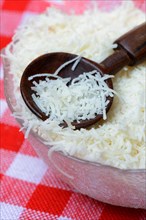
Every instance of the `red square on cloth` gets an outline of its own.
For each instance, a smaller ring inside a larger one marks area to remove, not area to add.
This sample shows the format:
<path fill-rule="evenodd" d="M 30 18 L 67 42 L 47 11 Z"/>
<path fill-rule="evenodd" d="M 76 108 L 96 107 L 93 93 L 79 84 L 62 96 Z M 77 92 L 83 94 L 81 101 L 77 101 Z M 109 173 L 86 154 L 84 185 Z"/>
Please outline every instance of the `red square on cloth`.
<path fill-rule="evenodd" d="M 4 99 L 4 85 L 3 80 L 0 79 L 0 99 Z"/>
<path fill-rule="evenodd" d="M 17 11 L 18 11 L 22 12 L 26 9 L 27 5 L 30 1 L 31 0 L 5 0 L 2 6 L 3 11 L 4 10 Z"/>
<path fill-rule="evenodd" d="M 44 186 L 42 185 L 38 185 L 37 189 L 35 191 L 32 196 L 27 205 L 27 208 L 34 209 L 32 210 L 37 210 L 43 212 L 47 212 L 51 214 L 60 215 L 67 204 L 72 194 L 72 193 L 68 191 L 55 188 L 51 187 Z"/>
<path fill-rule="evenodd" d="M 0 181 L 2 179 L 4 175 L 0 173 Z"/>
<path fill-rule="evenodd" d="M 4 48 L 7 44 L 11 42 L 11 35 L 10 37 L 8 36 L 1 36 L 0 41 L 0 49 Z"/>
<path fill-rule="evenodd" d="M 6 125 L 2 123 L 0 123 L 0 133 L 2 138 L 1 139 L 1 144 L 2 148 L 13 151 L 18 152 L 24 140 L 24 136 L 22 132 L 19 131 L 19 128 L 11 126 Z"/>
<path fill-rule="evenodd" d="M 35 190 L 37 186 L 36 184 L 30 183 L 26 181 L 19 180 L 11 177 L 5 176 L 2 178 L 1 185 L 1 201 L 7 203 L 13 204 L 14 205 L 25 206 L 29 200 L 32 195 L 32 194 Z"/>

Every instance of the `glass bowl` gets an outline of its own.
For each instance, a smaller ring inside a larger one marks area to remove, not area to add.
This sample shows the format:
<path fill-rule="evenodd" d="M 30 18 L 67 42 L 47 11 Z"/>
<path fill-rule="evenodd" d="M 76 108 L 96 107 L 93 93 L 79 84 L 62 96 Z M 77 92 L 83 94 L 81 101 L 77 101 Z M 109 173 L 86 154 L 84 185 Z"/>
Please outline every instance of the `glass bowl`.
<path fill-rule="evenodd" d="M 50 166 L 52 167 L 54 171 L 63 181 L 67 183 L 79 192 L 100 201 L 114 205 L 127 207 L 140 208 L 146 208 L 146 169 L 130 169 L 124 170 L 105 165 L 98 163 L 89 162 L 69 156 L 65 155 L 61 152 L 57 152 L 53 151 L 50 158 L 48 155 L 48 151 L 51 146 L 45 145 L 37 134 L 31 131 L 28 139 L 32 146 L 40 157 Z M 10 74 L 10 63 L 8 59 L 4 57 L 3 59 L 4 75 L 4 82 L 5 94 L 8 105 L 11 111 L 14 112 L 14 106 L 16 102 L 14 92 L 14 87 L 12 79 L 12 74 Z M 22 121 L 18 119 L 17 120 L 21 127 L 22 125 Z M 5 48 L 1 54 L 5 55 Z"/>
<path fill-rule="evenodd" d="M 64 155 L 62 152 L 57 152 L 53 151 L 50 158 L 48 155 L 48 151 L 51 146 L 47 146 L 43 144 L 41 139 L 35 133 L 31 131 L 28 139 L 32 146 L 40 157 L 50 166 L 52 167 L 54 171 L 62 180 L 75 188 L 79 192 L 100 201 L 114 205 L 129 207 L 140 208 L 146 208 L 146 169 L 131 169 L 124 170 L 105 165 L 99 163 L 95 163 L 86 161 L 69 156 Z M 12 74 L 9 73 L 10 65 L 8 58 L 3 58 L 4 74 L 4 82 L 5 94 L 8 105 L 11 111 L 14 112 L 14 106 L 16 102 L 14 94 L 14 88 L 12 80 Z M 17 119 L 18 123 L 22 126 L 22 121 Z M 5 50 L 3 50 L 3 54 L 5 54 Z"/>

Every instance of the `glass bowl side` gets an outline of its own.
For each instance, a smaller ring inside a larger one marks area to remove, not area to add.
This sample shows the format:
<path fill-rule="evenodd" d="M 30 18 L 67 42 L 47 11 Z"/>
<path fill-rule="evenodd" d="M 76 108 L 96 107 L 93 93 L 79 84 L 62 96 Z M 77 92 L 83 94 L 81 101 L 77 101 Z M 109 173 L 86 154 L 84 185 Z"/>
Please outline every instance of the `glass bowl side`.
<path fill-rule="evenodd" d="M 35 135 L 30 134 L 29 140 L 35 150 L 42 159 L 47 163 L 49 167 L 53 168 L 56 175 L 79 192 L 97 200 L 114 205 L 135 208 L 142 208 L 146 209 L 146 170 L 123 170 L 109 166 L 104 165 L 90 162 L 79 159 L 69 156 L 65 155 L 61 152 L 57 152 L 53 151 L 49 157 L 48 155 L 48 151 L 51 146 L 47 146 L 42 143 Z"/>

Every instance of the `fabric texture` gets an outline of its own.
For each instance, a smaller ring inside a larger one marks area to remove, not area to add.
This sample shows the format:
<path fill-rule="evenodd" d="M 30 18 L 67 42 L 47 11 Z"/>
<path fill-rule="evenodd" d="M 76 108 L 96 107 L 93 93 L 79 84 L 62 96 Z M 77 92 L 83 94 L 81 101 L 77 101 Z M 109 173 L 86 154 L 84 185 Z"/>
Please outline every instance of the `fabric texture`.
<path fill-rule="evenodd" d="M 0 111 L 1 121 L 0 125 L 1 145 L 1 159 L 0 163 L 1 167 L 0 173 L 1 183 L 1 215 L 0 219 L 3 220 L 38 220 L 111 220 L 142 220 L 146 219 L 146 211 L 139 209 L 134 209 L 112 206 L 92 199 L 77 192 L 59 179 L 54 174 L 50 167 L 47 166 L 37 155 L 28 141 L 24 139 L 24 135 L 19 130 L 19 126 L 12 116 L 5 99 L 3 84 L 3 73 L 2 62 L 0 62 L 0 69 L 1 73 L 0 78 Z M 1 49 L 7 45 L 10 42 L 16 28 L 30 17 L 44 11 L 46 7 L 53 5 L 60 8 L 65 7 L 67 11 L 68 8 L 73 6 L 76 12 L 79 13 L 85 8 L 88 1 L 56 0 L 52 1 L 42 0 L 0 0 L 1 14 L 1 25 L 0 29 L 1 35 Z M 143 1 L 134 1 L 140 7 Z"/>

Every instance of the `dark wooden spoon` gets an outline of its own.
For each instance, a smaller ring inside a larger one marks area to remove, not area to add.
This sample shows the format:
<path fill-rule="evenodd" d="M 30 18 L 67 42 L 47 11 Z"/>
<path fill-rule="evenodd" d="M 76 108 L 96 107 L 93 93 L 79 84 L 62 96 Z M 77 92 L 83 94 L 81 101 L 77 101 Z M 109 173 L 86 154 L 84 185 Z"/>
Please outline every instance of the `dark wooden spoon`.
<path fill-rule="evenodd" d="M 119 71 L 125 66 L 128 65 L 132 66 L 140 63 L 146 59 L 146 22 L 133 29 L 118 39 L 113 43 L 117 43 L 117 48 L 114 49 L 114 53 L 108 57 L 103 61 L 99 64 L 86 58 L 82 57 L 79 63 L 73 72 L 71 69 L 72 64 L 68 65 L 61 70 L 58 75 L 63 78 L 71 77 L 71 80 L 77 77 L 84 72 L 88 72 L 94 70 L 99 71 L 101 75 L 107 74 L 111 74 L 111 75 L 115 74 Z M 21 93 L 24 100 L 29 109 L 38 117 L 43 120 L 45 120 L 50 117 L 45 115 L 39 108 L 35 103 L 32 98 L 32 94 L 35 92 L 30 88 L 33 86 L 32 81 L 34 80 L 28 80 L 29 77 L 40 73 L 51 73 L 53 74 L 56 70 L 60 66 L 64 63 L 76 57 L 77 55 L 61 52 L 54 53 L 49 53 L 41 56 L 32 61 L 26 68 L 23 73 L 21 80 L 20 87 Z M 95 123 L 101 119 L 103 115 L 97 115 L 95 118 L 87 120 L 80 120 L 80 122 L 74 121 L 72 123 L 76 129 L 85 128 Z M 106 112 L 108 112 L 111 106 L 113 101 L 113 97 L 106 97 L 110 101 L 106 108 Z M 113 88 L 112 80 L 107 78 L 106 82 L 109 88 Z M 36 81 L 45 79 L 47 77 L 39 77 L 34 79 Z M 64 127 L 67 126 L 65 122 L 60 125 Z M 54 78 L 49 77 L 54 81 Z"/>

